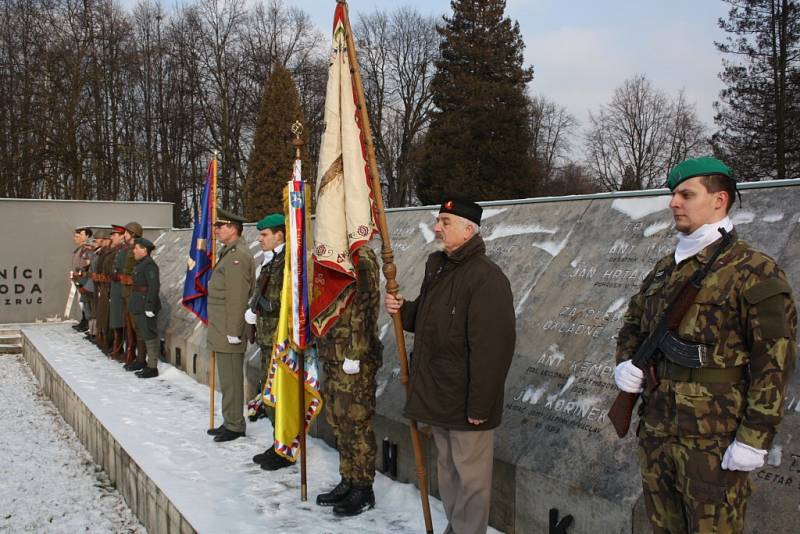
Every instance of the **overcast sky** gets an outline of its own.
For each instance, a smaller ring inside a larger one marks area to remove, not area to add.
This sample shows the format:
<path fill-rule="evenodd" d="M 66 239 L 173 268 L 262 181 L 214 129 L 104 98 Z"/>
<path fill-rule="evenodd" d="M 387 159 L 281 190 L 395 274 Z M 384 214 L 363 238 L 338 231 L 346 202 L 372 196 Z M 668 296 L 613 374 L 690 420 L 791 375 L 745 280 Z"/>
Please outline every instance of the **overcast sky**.
<path fill-rule="evenodd" d="M 721 69 L 721 57 L 712 43 L 723 39 L 724 33 L 718 28 L 717 20 L 726 14 L 726 4 L 718 0 L 605 0 L 507 0 L 507 15 L 518 22 L 526 45 L 525 62 L 536 70 L 530 91 L 541 94 L 566 107 L 585 127 L 588 112 L 609 101 L 615 88 L 635 74 L 644 74 L 654 86 L 673 96 L 684 87 L 689 101 L 695 103 L 699 116 L 711 132 L 713 128 L 713 103 L 722 87 L 718 74 Z M 360 13 L 370 13 L 375 10 L 392 11 L 402 5 L 411 6 L 421 13 L 438 17 L 451 13 L 449 0 L 350 0 L 351 19 L 355 21 Z M 335 0 L 286 0 L 288 5 L 294 5 L 309 13 L 315 23 L 326 35 L 330 33 Z"/>

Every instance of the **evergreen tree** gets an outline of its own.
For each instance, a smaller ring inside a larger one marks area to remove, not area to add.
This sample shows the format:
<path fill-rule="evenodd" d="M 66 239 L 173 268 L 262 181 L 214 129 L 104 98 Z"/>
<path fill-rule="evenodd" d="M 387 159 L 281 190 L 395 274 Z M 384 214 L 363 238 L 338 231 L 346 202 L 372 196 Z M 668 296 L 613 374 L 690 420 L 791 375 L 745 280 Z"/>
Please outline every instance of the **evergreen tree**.
<path fill-rule="evenodd" d="M 442 40 L 440 47 L 441 56 L 433 82 L 433 100 L 436 110 L 432 112 L 430 128 L 426 137 L 416 191 L 422 203 L 438 203 L 444 194 L 458 194 L 474 200 L 505 199 L 530 196 L 533 190 L 532 161 L 530 154 L 531 135 L 527 115 L 526 84 L 533 78 L 533 69 L 523 67 L 523 44 L 518 23 L 504 16 L 506 0 L 451 0 L 452 18 L 444 17 L 445 25 L 437 28 Z"/>
<path fill-rule="evenodd" d="M 248 220 L 257 221 L 268 213 L 277 212 L 283 213 L 282 191 L 286 183 L 290 180 L 295 156 L 295 149 L 292 141 L 295 137 L 291 130 L 292 124 L 296 121 L 303 123 L 303 114 L 299 99 L 298 93 L 289 71 L 282 65 L 275 63 L 266 82 L 257 121 L 253 147 L 248 160 L 247 172 L 244 187 L 244 215 Z M 307 159 L 307 150 L 302 151 L 303 174 L 307 182 L 313 183 Z"/>
<path fill-rule="evenodd" d="M 792 178 L 800 175 L 800 7 L 797 2 L 786 0 L 724 0 L 731 6 L 726 19 L 719 19 L 720 27 L 731 35 L 721 43 L 715 43 L 719 51 L 733 58 L 723 60 L 723 70 L 720 76 L 727 86 L 720 94 L 720 101 L 715 103 L 716 114 L 715 121 L 720 129 L 713 137 L 714 150 L 733 168 L 736 178 L 742 180 L 756 180 L 768 178 Z"/>

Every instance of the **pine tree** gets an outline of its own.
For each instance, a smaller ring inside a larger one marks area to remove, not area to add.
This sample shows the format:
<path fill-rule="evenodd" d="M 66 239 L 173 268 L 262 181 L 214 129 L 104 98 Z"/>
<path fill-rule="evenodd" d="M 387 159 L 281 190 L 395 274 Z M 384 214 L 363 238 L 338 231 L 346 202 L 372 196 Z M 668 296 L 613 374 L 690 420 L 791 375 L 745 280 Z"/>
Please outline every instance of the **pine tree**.
<path fill-rule="evenodd" d="M 303 114 L 297 90 L 289 70 L 276 62 L 266 82 L 257 121 L 253 147 L 248 160 L 247 172 L 244 187 L 244 215 L 248 220 L 257 221 L 268 213 L 277 212 L 283 213 L 282 189 L 290 179 L 295 155 L 291 126 L 296 121 L 303 123 Z M 302 155 L 304 175 L 308 183 L 313 183 L 313 178 L 308 175 L 310 170 L 307 159 L 307 152 L 304 148 Z"/>
<path fill-rule="evenodd" d="M 724 0 L 731 6 L 726 19 L 719 19 L 720 27 L 731 35 L 723 43 L 715 43 L 719 51 L 733 58 L 723 60 L 723 70 L 720 77 L 727 86 L 720 94 L 720 101 L 715 103 L 717 114 L 714 119 L 719 128 L 712 141 L 716 152 L 731 166 L 738 180 L 757 180 L 767 178 L 792 178 L 800 175 L 800 7 L 797 2 L 786 0 Z"/>
<path fill-rule="evenodd" d="M 529 151 L 531 135 L 528 123 L 525 87 L 533 76 L 533 69 L 523 67 L 523 44 L 518 23 L 504 16 L 506 0 L 451 0 L 452 18 L 444 17 L 445 25 L 437 28 L 442 40 L 440 47 L 441 56 L 433 82 L 433 100 L 435 107 L 425 142 L 417 186 L 418 196 L 423 203 L 438 203 L 444 195 L 456 194 L 475 200 L 506 199 L 531 195 L 533 189 L 532 162 Z"/>

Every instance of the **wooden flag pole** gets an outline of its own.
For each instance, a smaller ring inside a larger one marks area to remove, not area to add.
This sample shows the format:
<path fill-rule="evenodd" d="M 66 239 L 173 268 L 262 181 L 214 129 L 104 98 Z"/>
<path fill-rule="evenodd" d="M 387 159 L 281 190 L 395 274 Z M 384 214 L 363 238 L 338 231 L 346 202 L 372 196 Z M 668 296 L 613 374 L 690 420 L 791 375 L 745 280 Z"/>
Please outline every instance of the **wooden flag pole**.
<path fill-rule="evenodd" d="M 396 295 L 400 289 L 396 279 L 396 268 L 387 223 L 375 151 L 362 80 L 353 37 L 346 0 L 337 0 L 344 8 L 344 20 L 347 48 L 351 74 L 355 84 L 362 129 L 372 181 L 372 185 L 379 219 L 379 227 L 382 243 L 382 250 L 381 254 L 383 262 L 382 270 L 386 279 L 385 287 L 389 294 Z M 426 532 L 432 534 L 433 529 L 428 494 L 428 483 L 416 420 L 409 420 L 411 437 Z M 408 362 L 401 316 L 399 312 L 392 317 L 400 366 L 400 379 L 408 395 L 409 380 Z"/>
<path fill-rule="evenodd" d="M 305 366 L 305 349 L 298 347 L 297 352 L 299 392 L 299 411 L 300 423 L 299 446 L 299 457 L 301 481 L 301 502 L 307 501 L 307 474 L 306 451 L 305 408 L 305 386 L 304 382 Z M 301 137 L 303 128 L 301 123 L 298 121 L 293 124 L 291 129 L 295 137 L 292 141 L 295 148 L 295 161 L 301 161 L 301 149 L 304 144 Z M 302 252 L 304 259 L 308 258 L 305 248 Z M 305 217 L 303 223 L 303 231 L 307 232 L 305 225 Z M 308 207 L 306 204 L 303 211 L 304 215 Z M 291 237 L 295 240 L 295 235 Z M 303 241 L 305 244 L 305 235 Z"/>
<path fill-rule="evenodd" d="M 216 261 L 216 239 L 213 234 L 216 221 L 216 202 L 217 170 L 217 152 L 215 149 L 212 163 L 211 204 L 210 208 L 212 233 L 211 240 L 211 268 L 213 272 Z M 212 349 L 210 357 L 209 382 L 210 395 L 209 430 L 215 428 L 214 414 L 215 410 L 215 379 L 216 353 Z"/>

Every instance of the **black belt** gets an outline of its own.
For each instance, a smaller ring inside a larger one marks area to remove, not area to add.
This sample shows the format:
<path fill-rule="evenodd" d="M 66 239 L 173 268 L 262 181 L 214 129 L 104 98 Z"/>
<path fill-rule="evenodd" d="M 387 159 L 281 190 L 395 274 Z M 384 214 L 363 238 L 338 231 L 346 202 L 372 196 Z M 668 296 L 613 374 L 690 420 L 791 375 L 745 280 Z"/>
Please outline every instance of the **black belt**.
<path fill-rule="evenodd" d="M 679 382 L 712 383 L 733 383 L 740 382 L 745 376 L 745 367 L 741 366 L 726 368 L 690 368 L 681 366 L 668 360 L 663 359 L 658 362 L 656 371 L 658 379 L 666 379 Z"/>

